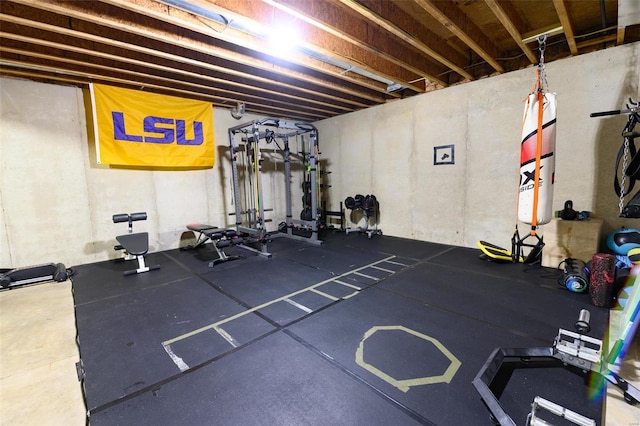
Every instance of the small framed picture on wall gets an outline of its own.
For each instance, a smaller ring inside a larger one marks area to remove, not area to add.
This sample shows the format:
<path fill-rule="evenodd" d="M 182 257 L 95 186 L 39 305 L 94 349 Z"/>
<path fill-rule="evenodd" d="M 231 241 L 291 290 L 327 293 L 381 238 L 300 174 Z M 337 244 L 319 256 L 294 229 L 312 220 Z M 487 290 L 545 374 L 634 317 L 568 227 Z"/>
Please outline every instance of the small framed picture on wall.
<path fill-rule="evenodd" d="M 438 146 L 434 147 L 434 165 L 438 165 L 455 164 L 454 155 L 454 145 L 453 144 L 449 145 Z"/>

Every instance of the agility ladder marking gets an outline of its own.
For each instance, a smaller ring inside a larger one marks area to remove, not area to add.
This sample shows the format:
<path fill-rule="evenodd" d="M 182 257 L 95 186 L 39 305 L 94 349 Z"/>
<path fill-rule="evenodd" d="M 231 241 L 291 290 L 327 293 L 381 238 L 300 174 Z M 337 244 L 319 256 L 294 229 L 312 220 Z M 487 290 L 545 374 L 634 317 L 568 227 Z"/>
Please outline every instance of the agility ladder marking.
<path fill-rule="evenodd" d="M 189 366 L 184 362 L 182 358 L 175 354 L 169 345 L 163 345 L 164 349 L 177 367 L 181 370 L 179 371 L 185 371 L 189 369 Z"/>
<path fill-rule="evenodd" d="M 291 299 L 285 299 L 284 301 L 307 313 L 312 313 L 313 311 L 312 309 L 297 302 Z"/>
<path fill-rule="evenodd" d="M 359 275 L 359 276 L 374 280 L 374 281 L 378 281 L 378 278 L 368 275 L 358 272 L 354 272 L 355 275 Z"/>
<path fill-rule="evenodd" d="M 352 288 L 359 291 L 359 290 L 363 289 L 361 287 L 351 284 L 335 279 L 334 282 L 338 283 L 338 284 Z M 395 272 L 393 271 L 388 271 L 392 274 Z"/>
<path fill-rule="evenodd" d="M 391 274 L 393 274 L 395 271 L 390 270 L 385 268 L 383 268 L 376 266 L 372 266 L 372 268 L 385 272 L 387 272 Z"/>
<path fill-rule="evenodd" d="M 397 256 L 390 256 L 380 260 L 344 273 L 335 277 L 325 280 L 310 286 L 264 303 L 255 307 L 246 310 L 219 321 L 202 327 L 171 339 L 161 342 L 165 347 L 177 342 L 196 335 L 211 329 L 217 330 L 221 325 L 267 307 L 278 302 L 284 301 L 298 295 L 308 291 L 312 291 L 321 286 L 331 282 L 338 282 L 338 280 L 352 274 L 356 274 L 377 280 L 377 278 L 368 276 L 357 272 L 384 262 L 388 262 Z M 395 262 L 389 262 L 404 266 L 409 266 L 404 264 Z"/>

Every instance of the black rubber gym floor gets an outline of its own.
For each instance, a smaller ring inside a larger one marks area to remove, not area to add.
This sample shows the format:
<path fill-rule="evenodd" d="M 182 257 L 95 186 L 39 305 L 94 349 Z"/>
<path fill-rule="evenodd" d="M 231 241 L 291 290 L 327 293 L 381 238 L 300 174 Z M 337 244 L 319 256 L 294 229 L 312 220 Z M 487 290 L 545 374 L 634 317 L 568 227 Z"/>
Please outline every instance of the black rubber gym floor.
<path fill-rule="evenodd" d="M 337 233 L 324 236 L 324 245 L 314 245 L 285 238 L 275 238 L 269 244 L 270 260 L 238 247 L 227 248 L 227 254 L 242 254 L 246 258 L 207 267 L 216 254 L 208 245 L 196 251 L 171 250 L 147 255 L 147 264 L 161 264 L 160 270 L 126 277 L 121 273 L 132 267 L 124 262 L 110 261 L 74 266 L 73 287 L 87 407 L 92 425 L 471 425 L 493 424 L 490 415 L 471 382 L 495 348 L 551 346 L 559 328 L 573 330 L 581 308 L 591 312 L 592 337 L 603 339 L 609 311 L 589 305 L 587 295 L 572 293 L 558 285 L 556 270 L 522 264 L 498 264 L 480 260 L 478 250 L 389 237 Z M 602 414 L 601 401 L 590 401 L 585 378 L 561 368 L 542 367 L 513 370 L 499 400 L 516 423 L 524 425 L 534 397 L 538 395 L 599 422 Z"/>

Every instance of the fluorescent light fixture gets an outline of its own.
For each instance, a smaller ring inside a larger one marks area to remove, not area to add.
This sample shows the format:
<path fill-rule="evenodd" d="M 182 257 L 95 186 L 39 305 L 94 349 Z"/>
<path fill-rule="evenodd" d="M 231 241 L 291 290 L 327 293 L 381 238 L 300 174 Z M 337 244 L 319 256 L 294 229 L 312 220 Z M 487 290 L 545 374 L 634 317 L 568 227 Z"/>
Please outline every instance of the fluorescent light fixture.
<path fill-rule="evenodd" d="M 536 30 L 533 34 L 531 33 L 524 34 L 523 37 L 522 42 L 526 44 L 537 40 L 541 36 L 547 35 L 548 36 L 552 36 L 560 34 L 564 32 L 563 26 L 557 24 L 538 30 Z"/>
<path fill-rule="evenodd" d="M 274 26 L 269 28 L 267 38 L 269 45 L 280 54 L 291 52 L 297 48 L 300 36 L 296 28 L 292 26 L 284 25 Z"/>
<path fill-rule="evenodd" d="M 235 29 L 260 38 L 265 38 L 267 31 L 266 27 L 256 22 L 246 20 L 238 16 L 233 16 L 218 9 L 212 10 L 207 4 L 197 0 L 156 0 L 162 3 L 175 7 L 205 18 L 210 19 Z M 304 54 L 337 67 L 383 83 L 389 85 L 394 85 L 394 82 L 382 76 L 373 73 L 359 67 L 355 67 L 351 64 L 340 60 L 336 58 L 329 57 L 317 51 L 304 48 L 299 46 L 298 48 Z M 299 40 L 295 38 L 296 44 Z"/>
<path fill-rule="evenodd" d="M 388 85 L 386 90 L 388 94 L 389 93 L 403 89 L 403 87 L 401 84 L 397 83 L 393 83 Z"/>

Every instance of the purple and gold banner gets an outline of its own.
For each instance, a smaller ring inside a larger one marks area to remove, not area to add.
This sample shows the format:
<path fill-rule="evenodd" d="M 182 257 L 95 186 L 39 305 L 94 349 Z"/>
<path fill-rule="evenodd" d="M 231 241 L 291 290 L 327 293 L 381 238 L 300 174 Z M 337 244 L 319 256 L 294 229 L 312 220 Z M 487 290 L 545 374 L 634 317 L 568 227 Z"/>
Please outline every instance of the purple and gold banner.
<path fill-rule="evenodd" d="M 99 164 L 131 166 L 193 168 L 212 167 L 215 163 L 215 152 L 213 108 L 211 103 L 91 83 L 90 87 L 94 119 L 97 159 Z"/>

